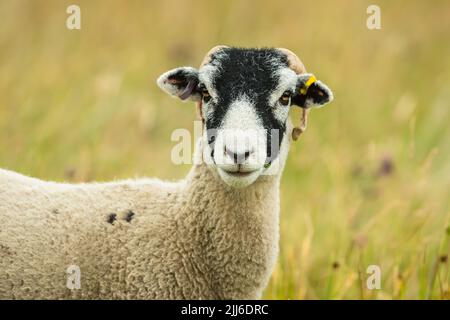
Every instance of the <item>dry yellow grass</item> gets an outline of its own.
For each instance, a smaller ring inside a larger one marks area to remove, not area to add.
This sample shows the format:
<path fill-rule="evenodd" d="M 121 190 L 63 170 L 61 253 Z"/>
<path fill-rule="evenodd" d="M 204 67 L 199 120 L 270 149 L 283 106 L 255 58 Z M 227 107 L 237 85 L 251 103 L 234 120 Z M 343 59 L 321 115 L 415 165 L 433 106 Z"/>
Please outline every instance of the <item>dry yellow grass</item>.
<path fill-rule="evenodd" d="M 72 1 L 45 1 L 3 0 L 0 7 L 0 166 L 45 179 L 78 181 L 105 180 L 140 175 L 174 179 L 183 177 L 188 166 L 174 166 L 170 160 L 170 134 L 176 127 L 192 128 L 195 115 L 193 106 L 179 103 L 163 95 L 154 83 L 159 73 L 179 65 L 197 65 L 205 52 L 216 44 L 286 47 L 299 54 L 306 66 L 334 90 L 335 102 L 327 108 L 312 112 L 308 131 L 292 148 L 282 183 L 281 252 L 278 264 L 265 294 L 268 299 L 399 299 L 450 298 L 449 262 L 444 261 L 449 252 L 450 224 L 450 125 L 450 3 L 446 1 L 377 1 L 382 11 L 382 30 L 369 31 L 366 27 L 368 1 L 110 1 L 75 1 L 81 8 L 82 28 L 79 32 L 65 29 L 66 8 Z M 365 290 L 366 267 L 379 264 L 382 272 L 382 290 Z"/>

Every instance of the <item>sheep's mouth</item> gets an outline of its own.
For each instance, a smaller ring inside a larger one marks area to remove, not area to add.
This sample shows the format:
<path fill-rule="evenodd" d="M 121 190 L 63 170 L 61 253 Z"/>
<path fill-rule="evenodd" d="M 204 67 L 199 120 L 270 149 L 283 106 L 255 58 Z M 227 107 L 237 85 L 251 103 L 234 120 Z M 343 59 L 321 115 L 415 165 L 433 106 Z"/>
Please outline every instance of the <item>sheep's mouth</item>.
<path fill-rule="evenodd" d="M 239 171 L 223 171 L 226 173 L 231 176 L 236 177 L 243 177 L 247 176 L 251 174 L 256 171 L 245 172 Z"/>
<path fill-rule="evenodd" d="M 232 187 L 238 188 L 242 188 L 248 186 L 254 182 L 259 176 L 261 171 L 260 169 L 250 168 L 218 168 L 218 172 L 221 179 L 227 184 Z"/>
<path fill-rule="evenodd" d="M 240 178 L 247 177 L 255 173 L 260 170 L 245 171 L 241 169 L 235 170 L 229 170 L 221 169 L 222 171 L 228 175 L 233 177 Z"/>

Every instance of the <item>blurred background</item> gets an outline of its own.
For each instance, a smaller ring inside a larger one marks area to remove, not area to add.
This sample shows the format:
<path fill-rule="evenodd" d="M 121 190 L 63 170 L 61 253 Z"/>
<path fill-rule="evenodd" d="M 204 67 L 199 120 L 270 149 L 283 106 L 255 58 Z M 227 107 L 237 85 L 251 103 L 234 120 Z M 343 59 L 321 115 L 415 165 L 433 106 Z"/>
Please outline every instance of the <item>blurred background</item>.
<path fill-rule="evenodd" d="M 330 86 L 335 93 L 335 101 L 324 109 L 311 111 L 308 130 L 292 147 L 282 182 L 281 241 L 280 258 L 263 298 L 270 299 L 449 299 L 450 183 L 450 1 L 288 1 L 251 0 L 237 1 L 121 1 L 1 0 L 0 8 L 0 167 L 47 180 L 78 182 L 148 176 L 179 180 L 189 171 L 190 165 L 175 166 L 170 160 L 171 150 L 175 143 L 170 141 L 171 132 L 178 127 L 192 130 L 196 118 L 194 105 L 180 102 L 165 95 L 157 88 L 155 80 L 164 71 L 182 65 L 198 66 L 205 53 L 217 44 L 251 47 L 286 47 L 298 54 L 308 69 Z M 367 8 L 372 3 L 381 7 L 381 31 L 366 28 Z M 66 9 L 71 3 L 81 7 L 81 30 L 68 30 Z M 367 290 L 368 265 L 378 265 L 381 269 L 381 290 Z M 298 111 L 294 111 L 295 122 L 299 119 Z"/>

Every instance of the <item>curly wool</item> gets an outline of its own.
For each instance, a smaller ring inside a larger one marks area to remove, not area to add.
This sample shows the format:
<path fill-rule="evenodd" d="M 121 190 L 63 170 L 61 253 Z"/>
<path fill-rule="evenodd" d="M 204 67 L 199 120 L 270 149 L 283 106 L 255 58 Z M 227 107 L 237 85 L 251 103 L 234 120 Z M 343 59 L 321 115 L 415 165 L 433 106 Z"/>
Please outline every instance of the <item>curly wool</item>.
<path fill-rule="evenodd" d="M 279 175 L 260 177 L 257 182 L 244 189 L 229 188 L 204 164 L 194 165 L 186 179 L 174 183 L 155 180 L 134 180 L 97 184 L 59 184 L 26 177 L 10 171 L 0 169 L 0 299 L 259 299 L 269 278 L 278 253 L 279 223 Z M 81 273 L 81 289 L 67 289 L 67 268 L 72 265 L 79 266 Z"/>

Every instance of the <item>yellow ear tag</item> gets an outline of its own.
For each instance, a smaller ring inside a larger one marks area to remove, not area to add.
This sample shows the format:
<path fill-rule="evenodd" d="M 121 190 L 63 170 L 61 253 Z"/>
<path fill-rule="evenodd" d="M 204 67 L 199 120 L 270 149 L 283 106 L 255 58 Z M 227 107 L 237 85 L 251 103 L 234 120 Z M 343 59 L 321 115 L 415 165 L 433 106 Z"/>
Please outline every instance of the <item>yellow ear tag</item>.
<path fill-rule="evenodd" d="M 292 132 L 292 138 L 294 141 L 298 140 L 299 136 L 304 132 L 306 131 L 309 110 L 303 107 L 302 112 L 302 117 L 300 127 L 294 127 L 293 131 Z M 299 90 L 299 93 L 306 96 L 308 90 L 311 85 L 317 81 L 316 77 L 312 74 L 310 77 L 305 83 Z"/>
<path fill-rule="evenodd" d="M 314 75 L 310 75 L 312 76 L 305 82 L 304 86 L 301 87 L 299 91 L 301 95 L 306 95 L 307 92 L 310 86 L 317 81 L 316 77 Z"/>

